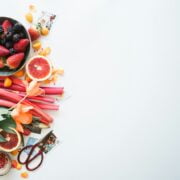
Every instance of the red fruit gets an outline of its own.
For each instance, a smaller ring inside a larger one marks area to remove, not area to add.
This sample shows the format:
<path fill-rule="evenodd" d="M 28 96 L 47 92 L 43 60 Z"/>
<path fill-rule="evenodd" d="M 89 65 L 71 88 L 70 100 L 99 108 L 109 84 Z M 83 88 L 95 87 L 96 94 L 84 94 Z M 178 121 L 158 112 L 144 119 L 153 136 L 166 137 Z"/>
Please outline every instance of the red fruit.
<path fill-rule="evenodd" d="M 27 46 L 28 46 L 29 42 L 29 40 L 27 39 L 22 39 L 20 40 L 16 43 L 14 44 L 14 48 L 17 52 L 21 52 L 25 51 Z"/>
<path fill-rule="evenodd" d="M 40 33 L 36 28 L 32 27 L 28 29 L 28 31 L 30 35 L 32 41 L 36 40 L 40 37 Z"/>
<path fill-rule="evenodd" d="M 15 54 L 11 56 L 8 57 L 6 61 L 7 62 L 7 66 L 11 69 L 14 69 L 18 67 L 24 58 L 24 53 L 19 53 Z"/>
<path fill-rule="evenodd" d="M 31 133 L 32 132 L 28 129 L 24 129 L 24 132 L 22 134 L 26 136 L 29 136 Z"/>
<path fill-rule="evenodd" d="M 11 163 L 11 167 L 13 168 L 17 168 L 18 162 L 16 160 L 12 160 Z"/>
<path fill-rule="evenodd" d="M 5 131 L 2 131 L 0 132 L 1 136 L 2 136 L 8 141 L 4 142 L 0 142 L 0 150 L 7 152 L 11 152 L 17 149 L 21 143 L 21 138 L 20 134 L 15 130 L 17 129 L 11 128 L 12 131 L 13 129 L 13 133 L 9 133 Z"/>
<path fill-rule="evenodd" d="M 51 76 L 52 72 L 52 65 L 50 61 L 46 58 L 42 56 L 35 56 L 29 60 L 26 65 L 26 72 L 28 76 L 31 79 L 38 81 L 43 81 L 47 79 Z"/>
<path fill-rule="evenodd" d="M 4 20 L 4 23 L 3 21 L 2 25 L 4 32 L 7 32 L 8 28 L 11 27 L 12 27 L 12 23 L 8 20 Z"/>
<path fill-rule="evenodd" d="M 0 70 L 2 67 L 3 69 L 5 65 L 3 59 L 0 59 Z"/>
<path fill-rule="evenodd" d="M 4 47 L 0 45 L 0 56 L 7 56 L 9 54 L 9 50 Z"/>

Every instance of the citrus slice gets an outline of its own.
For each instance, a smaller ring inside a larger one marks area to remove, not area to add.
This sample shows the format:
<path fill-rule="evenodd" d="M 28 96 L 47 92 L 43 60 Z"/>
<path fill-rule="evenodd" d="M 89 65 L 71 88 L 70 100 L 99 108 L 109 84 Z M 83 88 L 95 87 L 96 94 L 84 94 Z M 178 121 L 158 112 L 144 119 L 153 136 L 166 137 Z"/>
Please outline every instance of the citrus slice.
<path fill-rule="evenodd" d="M 6 142 L 0 142 L 0 150 L 7 152 L 11 152 L 17 149 L 21 143 L 21 137 L 19 133 L 13 128 L 11 128 L 14 133 L 9 133 L 5 131 L 1 131 L 0 133 L 6 140 Z"/>
<path fill-rule="evenodd" d="M 47 79 L 51 76 L 52 72 L 52 66 L 49 60 L 43 56 L 35 56 L 33 57 L 27 62 L 26 67 L 26 71 L 29 77 L 33 80 L 39 81 L 43 81 Z"/>

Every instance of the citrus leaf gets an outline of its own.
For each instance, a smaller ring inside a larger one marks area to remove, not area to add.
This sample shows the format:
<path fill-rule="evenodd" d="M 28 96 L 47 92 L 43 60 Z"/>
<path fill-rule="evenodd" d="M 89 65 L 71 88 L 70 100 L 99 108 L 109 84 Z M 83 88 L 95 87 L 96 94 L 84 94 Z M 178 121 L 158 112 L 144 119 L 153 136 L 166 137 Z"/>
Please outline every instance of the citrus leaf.
<path fill-rule="evenodd" d="M 7 141 L 0 133 L 0 142 L 7 142 Z"/>
<path fill-rule="evenodd" d="M 10 113 L 9 112 L 8 108 L 2 107 L 0 107 L 0 121 L 3 121 L 4 119 L 3 115 L 6 114 Z"/>
<path fill-rule="evenodd" d="M 9 133 L 14 133 L 14 131 L 10 129 L 12 128 L 16 128 L 16 126 L 15 122 L 12 118 L 10 114 L 5 114 L 3 115 L 4 119 L 3 121 L 0 121 L 0 128 Z"/>

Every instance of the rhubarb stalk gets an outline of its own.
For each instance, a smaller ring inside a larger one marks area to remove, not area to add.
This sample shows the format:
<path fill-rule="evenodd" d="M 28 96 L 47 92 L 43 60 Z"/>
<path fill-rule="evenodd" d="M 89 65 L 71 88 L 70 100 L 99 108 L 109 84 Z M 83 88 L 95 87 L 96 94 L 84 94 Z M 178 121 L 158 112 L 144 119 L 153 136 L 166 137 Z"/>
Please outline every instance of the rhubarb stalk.
<path fill-rule="evenodd" d="M 62 95 L 64 92 L 64 88 L 62 87 L 39 87 L 43 89 L 44 89 L 46 95 Z M 14 84 L 11 85 L 11 86 L 6 89 L 10 89 L 15 91 L 24 92 L 26 91 L 26 88 L 25 87 Z M 4 85 L 4 83 L 2 82 L 0 82 L 0 88 L 5 88 Z"/>
<path fill-rule="evenodd" d="M 10 101 L 12 101 L 16 103 L 18 103 L 22 98 L 22 97 L 15 93 L 10 92 L 1 88 L 0 89 L 0 96 L 5 98 L 6 99 Z M 44 112 L 37 106 L 27 100 L 24 100 L 23 103 L 24 104 L 28 105 L 33 106 L 33 111 L 34 111 L 46 120 L 50 122 L 52 122 L 52 120 L 53 120 L 51 116 L 50 116 L 46 113 Z"/>
<path fill-rule="evenodd" d="M 12 102 L 7 100 L 1 99 L 0 100 L 0 106 L 7 107 L 9 108 L 15 105 L 16 104 Z"/>
<path fill-rule="evenodd" d="M 52 95 L 62 95 L 64 92 L 64 88 L 62 87 L 41 87 L 43 90 L 44 88 L 45 94 Z"/>
<path fill-rule="evenodd" d="M 42 109 L 51 110 L 59 110 L 59 105 L 53 104 L 46 104 L 38 102 L 31 102 L 40 108 Z"/>

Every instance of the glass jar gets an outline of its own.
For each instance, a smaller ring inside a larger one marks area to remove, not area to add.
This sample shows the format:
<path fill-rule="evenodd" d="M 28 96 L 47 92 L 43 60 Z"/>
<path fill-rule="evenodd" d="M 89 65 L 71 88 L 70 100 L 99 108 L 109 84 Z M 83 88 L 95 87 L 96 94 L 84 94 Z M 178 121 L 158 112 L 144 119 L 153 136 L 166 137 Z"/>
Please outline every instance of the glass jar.
<path fill-rule="evenodd" d="M 0 151 L 0 176 L 6 175 L 10 170 L 11 168 L 11 160 L 10 156 L 6 153 L 2 151 Z"/>

